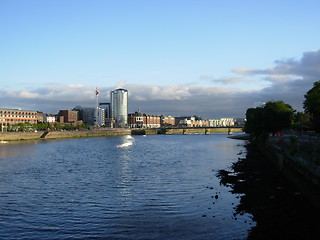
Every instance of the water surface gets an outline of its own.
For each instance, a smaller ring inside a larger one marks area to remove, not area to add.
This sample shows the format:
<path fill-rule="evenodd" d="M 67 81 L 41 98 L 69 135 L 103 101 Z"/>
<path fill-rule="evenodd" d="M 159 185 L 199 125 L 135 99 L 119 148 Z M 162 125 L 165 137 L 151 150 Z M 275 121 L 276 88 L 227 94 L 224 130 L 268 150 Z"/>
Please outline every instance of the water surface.
<path fill-rule="evenodd" d="M 217 174 L 219 170 L 229 168 L 245 150 L 243 141 L 228 139 L 226 134 L 195 135 L 170 135 L 128 136 L 74 139 L 70 140 L 48 141 L 12 145 L 4 144 L 0 145 L 0 239 L 99 239 L 103 238 L 112 239 L 246 239 L 248 232 L 255 224 L 250 214 L 243 213 L 236 215 L 234 209 L 239 203 L 241 194 L 232 194 L 229 186 L 221 185 Z"/>

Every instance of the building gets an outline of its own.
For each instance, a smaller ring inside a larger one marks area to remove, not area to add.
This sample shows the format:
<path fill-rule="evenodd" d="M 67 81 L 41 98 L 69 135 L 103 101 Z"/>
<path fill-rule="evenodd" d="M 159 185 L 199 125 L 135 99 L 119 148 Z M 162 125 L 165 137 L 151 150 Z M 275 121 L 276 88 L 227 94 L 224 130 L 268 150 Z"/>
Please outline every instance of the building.
<path fill-rule="evenodd" d="M 137 112 L 128 114 L 128 123 L 129 127 L 134 128 L 143 128 L 146 126 L 144 126 L 145 124 L 143 112 L 142 114 L 140 111 L 135 111 Z"/>
<path fill-rule="evenodd" d="M 0 108 L 0 122 L 2 132 L 3 130 L 3 129 L 9 127 L 7 126 L 21 123 L 23 124 L 28 123 L 33 124 L 37 123 L 37 111 L 26 110 L 16 109 L 8 109 Z"/>
<path fill-rule="evenodd" d="M 161 117 L 158 115 L 150 115 L 146 114 L 144 115 L 145 117 L 145 124 L 146 128 L 160 128 L 161 124 Z"/>
<path fill-rule="evenodd" d="M 125 89 L 120 88 L 115 90 L 111 91 L 110 96 L 111 113 L 111 117 L 115 127 L 124 127 L 128 126 L 128 91 Z"/>
<path fill-rule="evenodd" d="M 42 112 L 37 112 L 37 122 L 40 123 L 44 122 L 44 115 L 46 115 Z"/>
<path fill-rule="evenodd" d="M 190 117 L 191 116 L 187 117 L 175 117 L 175 124 L 176 126 L 187 127 L 193 127 L 193 122 L 195 121 L 195 117 Z"/>
<path fill-rule="evenodd" d="M 132 113 L 128 114 L 128 126 L 132 128 L 160 128 L 161 124 L 161 117 L 158 115 L 153 115 L 142 113 L 139 111 L 134 112 L 136 113 Z"/>
<path fill-rule="evenodd" d="M 170 126 L 174 126 L 175 124 L 175 117 L 169 116 L 167 116 L 161 115 L 161 126 L 165 127 Z"/>
<path fill-rule="evenodd" d="M 246 119 L 244 118 L 236 118 L 234 119 L 235 125 L 235 126 L 244 127 L 246 122 Z"/>
<path fill-rule="evenodd" d="M 105 125 L 105 109 L 100 107 L 96 108 L 90 107 L 86 107 L 76 106 L 73 110 L 78 112 L 78 119 L 89 126 L 99 125 L 100 126 Z"/>
<path fill-rule="evenodd" d="M 105 109 L 103 108 L 97 107 L 99 108 L 95 109 L 95 125 L 100 126 L 105 126 L 106 118 L 105 113 Z"/>
<path fill-rule="evenodd" d="M 217 119 L 210 119 L 208 120 L 210 128 L 211 127 L 224 127 L 235 126 L 235 122 L 233 118 L 219 118 Z"/>
<path fill-rule="evenodd" d="M 101 108 L 105 109 L 105 118 L 111 118 L 111 108 L 110 103 L 99 103 L 99 108 Z"/>
<path fill-rule="evenodd" d="M 104 125 L 107 127 L 111 127 L 111 104 L 109 103 L 99 103 L 99 108 L 104 109 Z"/>
<path fill-rule="evenodd" d="M 44 114 L 43 117 L 43 121 L 49 123 L 55 123 L 56 121 L 56 116 L 52 114 Z"/>
<path fill-rule="evenodd" d="M 86 124 L 90 126 L 93 126 L 95 122 L 95 112 L 96 112 L 95 108 L 91 107 L 92 108 L 86 107 L 77 106 L 72 110 L 74 110 L 78 112 L 78 116 L 79 120 L 81 120 Z"/>
<path fill-rule="evenodd" d="M 59 118 L 59 122 L 62 123 L 76 123 L 78 120 L 78 112 L 74 110 L 60 110 L 58 114 Z"/>

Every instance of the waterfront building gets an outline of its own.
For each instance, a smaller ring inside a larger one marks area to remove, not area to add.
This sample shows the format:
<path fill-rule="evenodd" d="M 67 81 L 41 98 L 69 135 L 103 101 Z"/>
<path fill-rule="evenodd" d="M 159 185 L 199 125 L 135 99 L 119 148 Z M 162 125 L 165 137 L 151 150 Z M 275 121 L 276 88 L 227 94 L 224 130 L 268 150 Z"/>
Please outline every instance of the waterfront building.
<path fill-rule="evenodd" d="M 134 128 L 143 128 L 144 126 L 144 118 L 143 113 L 139 112 L 141 111 L 135 111 L 137 112 L 128 114 L 128 123 L 129 127 Z"/>
<path fill-rule="evenodd" d="M 10 125 L 18 124 L 21 123 L 25 124 L 26 123 L 34 124 L 37 123 L 37 113 L 36 111 L 28 110 L 14 109 L 10 109 L 0 108 L 0 121 L 1 129 L 2 131 Z"/>
<path fill-rule="evenodd" d="M 74 110 L 60 110 L 58 114 L 59 118 L 59 122 L 62 123 L 76 123 L 78 120 L 78 112 Z"/>
<path fill-rule="evenodd" d="M 37 112 L 37 122 L 40 123 L 44 122 L 44 115 L 46 115 L 42 112 Z"/>
<path fill-rule="evenodd" d="M 56 121 L 56 116 L 52 114 L 44 114 L 43 117 L 43 121 L 49 123 L 55 123 Z"/>
<path fill-rule="evenodd" d="M 111 116 L 111 108 L 110 103 L 99 103 L 99 108 L 101 108 L 105 109 L 105 118 L 110 118 Z"/>
<path fill-rule="evenodd" d="M 105 124 L 106 117 L 105 116 L 105 110 L 106 109 L 102 108 L 99 107 L 95 109 L 95 117 L 96 117 L 95 121 L 95 125 L 100 126 L 104 126 Z"/>
<path fill-rule="evenodd" d="M 145 114 L 145 123 L 147 128 L 160 128 L 161 124 L 159 123 L 161 123 L 161 119 L 159 115 L 151 115 Z"/>
<path fill-rule="evenodd" d="M 234 119 L 235 125 L 236 126 L 244 127 L 245 125 L 246 119 L 244 118 L 236 118 Z"/>
<path fill-rule="evenodd" d="M 209 119 L 208 122 L 210 127 L 226 127 L 235 126 L 235 122 L 234 118 L 219 118 L 215 119 Z"/>
<path fill-rule="evenodd" d="M 95 121 L 95 115 L 96 109 L 92 107 L 85 107 L 77 106 L 73 109 L 78 112 L 79 120 L 81 120 L 86 124 L 89 126 L 93 126 Z"/>
<path fill-rule="evenodd" d="M 187 117 L 175 117 L 175 124 L 176 126 L 187 127 L 193 127 L 193 122 L 197 119 L 194 117 L 190 117 L 191 116 Z"/>
<path fill-rule="evenodd" d="M 111 127 L 111 104 L 106 102 L 104 103 L 99 103 L 99 108 L 105 109 L 104 110 L 104 125 L 107 127 Z"/>
<path fill-rule="evenodd" d="M 161 126 L 165 127 L 168 126 L 174 126 L 175 124 L 175 117 L 169 116 L 167 116 L 161 115 Z"/>
<path fill-rule="evenodd" d="M 135 111 L 137 112 L 128 114 L 128 123 L 129 127 L 134 128 L 159 128 L 161 125 L 161 117 L 158 115 L 152 115 L 144 113 L 139 112 L 141 111 Z"/>
<path fill-rule="evenodd" d="M 119 88 L 115 90 L 111 91 L 110 96 L 111 113 L 111 117 L 114 122 L 115 127 L 124 127 L 128 126 L 128 90 Z"/>
<path fill-rule="evenodd" d="M 105 109 L 100 107 L 95 108 L 93 107 L 88 107 L 76 106 L 73 110 L 77 111 L 78 113 L 78 119 L 89 126 L 99 125 L 100 126 L 105 125 Z"/>
<path fill-rule="evenodd" d="M 57 116 L 55 115 L 41 112 L 37 112 L 37 122 L 40 123 L 44 123 L 42 122 L 48 123 L 52 123 L 56 122 Z"/>

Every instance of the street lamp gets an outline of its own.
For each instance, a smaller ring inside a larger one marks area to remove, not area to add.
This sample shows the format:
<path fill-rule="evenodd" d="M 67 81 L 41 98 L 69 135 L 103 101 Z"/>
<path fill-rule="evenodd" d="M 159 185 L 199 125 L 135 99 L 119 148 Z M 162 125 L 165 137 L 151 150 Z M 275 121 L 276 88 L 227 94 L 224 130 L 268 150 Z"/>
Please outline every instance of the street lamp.
<path fill-rule="evenodd" d="M 3 125 L 2 121 L 4 121 L 4 119 L 0 119 L 1 125 L 1 132 L 3 132 Z"/>

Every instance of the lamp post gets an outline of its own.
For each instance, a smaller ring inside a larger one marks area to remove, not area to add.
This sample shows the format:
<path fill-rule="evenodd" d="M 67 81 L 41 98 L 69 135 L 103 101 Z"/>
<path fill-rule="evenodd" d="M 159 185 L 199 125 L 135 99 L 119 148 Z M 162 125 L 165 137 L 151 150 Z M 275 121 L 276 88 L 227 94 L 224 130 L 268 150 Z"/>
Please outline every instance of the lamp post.
<path fill-rule="evenodd" d="M 2 121 L 4 121 L 4 119 L 0 119 L 1 125 L 1 132 L 3 132 L 3 125 Z"/>

